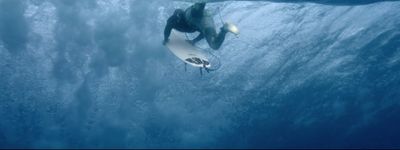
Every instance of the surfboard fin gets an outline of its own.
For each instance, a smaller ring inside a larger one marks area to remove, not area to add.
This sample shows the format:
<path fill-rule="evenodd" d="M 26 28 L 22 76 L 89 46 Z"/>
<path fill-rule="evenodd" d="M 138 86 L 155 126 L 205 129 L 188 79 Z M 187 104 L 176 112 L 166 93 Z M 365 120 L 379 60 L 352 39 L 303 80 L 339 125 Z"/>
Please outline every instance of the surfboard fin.
<path fill-rule="evenodd" d="M 187 63 L 184 63 L 184 69 L 186 73 L 187 71 Z"/>
<path fill-rule="evenodd" d="M 203 62 L 203 68 L 207 71 L 205 72 L 210 73 L 209 71 L 210 71 Z"/>

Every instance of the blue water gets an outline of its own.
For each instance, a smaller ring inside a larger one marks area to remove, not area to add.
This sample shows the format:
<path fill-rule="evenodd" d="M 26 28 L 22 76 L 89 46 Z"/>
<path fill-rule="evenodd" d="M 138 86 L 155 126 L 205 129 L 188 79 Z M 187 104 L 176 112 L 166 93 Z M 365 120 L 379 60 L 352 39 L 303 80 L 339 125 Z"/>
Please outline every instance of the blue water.
<path fill-rule="evenodd" d="M 241 32 L 238 38 L 229 34 L 222 48 L 213 52 L 220 59 L 221 67 L 216 71 L 201 76 L 198 69 L 189 67 L 185 73 L 184 64 L 162 45 L 164 27 L 167 19 L 174 9 L 188 7 L 191 3 L 164 1 L 96 0 L 0 0 L 0 148 L 400 148 L 400 1 L 392 1 L 374 3 L 355 1 L 343 4 L 330 1 L 301 3 L 279 3 L 263 1 L 253 2 L 228 2 L 212 3 L 207 6 L 210 12 L 215 14 L 216 26 L 221 26 L 219 15 L 226 21 L 237 24 Z M 204 41 L 197 46 L 208 49 Z"/>

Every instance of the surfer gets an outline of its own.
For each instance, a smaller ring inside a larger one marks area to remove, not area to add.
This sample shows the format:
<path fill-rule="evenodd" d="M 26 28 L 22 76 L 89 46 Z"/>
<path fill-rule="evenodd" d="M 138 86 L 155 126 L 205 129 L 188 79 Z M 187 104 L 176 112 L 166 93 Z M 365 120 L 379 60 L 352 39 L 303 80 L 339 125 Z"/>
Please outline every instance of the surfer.
<path fill-rule="evenodd" d="M 185 10 L 180 9 L 176 9 L 173 15 L 168 19 L 167 24 L 164 31 L 164 39 L 163 44 L 165 45 L 169 40 L 172 28 L 181 32 L 190 33 L 199 32 L 199 34 L 196 38 L 192 40 L 188 40 L 189 43 L 194 44 L 201 40 L 205 38 L 210 47 L 215 50 L 219 49 L 224 41 L 227 33 L 230 32 L 234 34 L 238 34 L 238 29 L 234 25 L 229 23 L 225 23 L 220 29 L 220 33 L 217 33 L 214 22 L 213 18 L 205 9 L 206 3 L 196 3 Z"/>

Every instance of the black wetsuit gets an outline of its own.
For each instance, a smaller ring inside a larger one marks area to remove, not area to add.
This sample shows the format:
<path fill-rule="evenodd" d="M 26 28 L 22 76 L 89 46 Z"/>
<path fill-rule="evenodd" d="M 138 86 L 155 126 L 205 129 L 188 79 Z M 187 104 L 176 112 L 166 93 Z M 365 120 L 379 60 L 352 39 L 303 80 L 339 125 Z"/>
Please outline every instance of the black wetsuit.
<path fill-rule="evenodd" d="M 197 31 L 200 32 L 199 36 L 192 40 L 193 45 L 194 44 L 204 38 L 205 38 L 207 42 L 211 48 L 216 50 L 220 48 L 225 38 L 227 31 L 221 28 L 221 32 L 217 34 L 213 18 L 206 10 L 205 12 L 205 7 L 206 3 L 197 3 L 192 6 L 188 8 L 184 11 L 180 9 L 175 10 L 174 14 L 168 19 L 167 24 L 164 31 L 164 43 L 168 42 L 169 37 L 173 28 L 181 32 L 192 33 Z"/>

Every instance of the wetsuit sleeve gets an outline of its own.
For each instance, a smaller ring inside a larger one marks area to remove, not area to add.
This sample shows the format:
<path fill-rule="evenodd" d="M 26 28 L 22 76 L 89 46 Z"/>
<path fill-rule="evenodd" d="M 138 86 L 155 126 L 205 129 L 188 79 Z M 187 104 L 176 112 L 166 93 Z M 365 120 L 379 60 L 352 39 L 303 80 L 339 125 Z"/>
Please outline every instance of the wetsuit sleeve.
<path fill-rule="evenodd" d="M 173 28 L 173 22 L 172 17 L 168 19 L 167 24 L 164 31 L 164 41 L 167 42 L 171 33 L 171 32 Z"/>

